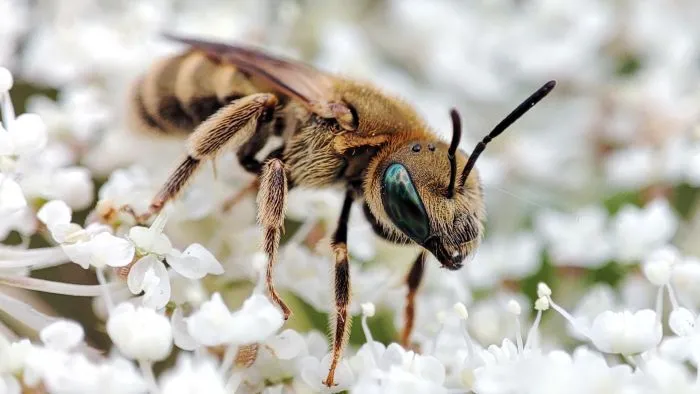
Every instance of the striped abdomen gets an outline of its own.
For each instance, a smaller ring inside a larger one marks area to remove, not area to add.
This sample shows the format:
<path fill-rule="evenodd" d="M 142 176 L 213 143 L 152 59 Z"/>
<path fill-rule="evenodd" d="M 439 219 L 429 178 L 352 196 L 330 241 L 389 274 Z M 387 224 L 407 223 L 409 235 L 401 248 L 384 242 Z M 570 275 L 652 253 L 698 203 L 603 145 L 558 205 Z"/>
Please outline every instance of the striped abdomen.
<path fill-rule="evenodd" d="M 232 65 L 218 62 L 199 51 L 189 51 L 183 54 L 167 58 L 155 64 L 144 77 L 138 80 L 132 89 L 131 98 L 131 118 L 134 126 L 140 129 L 162 134 L 188 134 L 198 125 L 223 106 L 236 99 L 258 92 L 245 75 Z"/>

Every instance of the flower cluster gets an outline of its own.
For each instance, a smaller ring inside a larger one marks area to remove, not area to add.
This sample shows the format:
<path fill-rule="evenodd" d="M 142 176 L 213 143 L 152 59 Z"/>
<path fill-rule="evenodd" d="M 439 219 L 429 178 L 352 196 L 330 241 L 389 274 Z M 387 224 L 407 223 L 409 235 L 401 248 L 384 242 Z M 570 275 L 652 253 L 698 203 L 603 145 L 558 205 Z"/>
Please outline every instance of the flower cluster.
<path fill-rule="evenodd" d="M 660 1 L 553 0 L 469 2 L 454 0 L 409 0 L 300 2 L 295 0 L 236 0 L 115 2 L 100 0 L 61 2 L 0 0 L 0 394 L 37 393 L 384 393 L 700 393 L 700 129 L 699 6 L 696 0 Z M 223 153 L 214 164 L 218 171 L 201 170 L 180 197 L 145 225 L 138 220 L 186 147 L 181 139 L 154 138 L 128 126 L 127 97 L 130 86 L 157 59 L 181 48 L 161 38 L 164 31 L 250 43 L 312 63 L 323 69 L 371 81 L 411 102 L 437 133 L 448 139 L 450 106 L 460 109 L 466 132 L 460 148 L 467 152 L 503 115 L 544 81 L 556 78 L 558 87 L 544 102 L 491 144 L 477 164 L 488 212 L 486 239 L 460 271 L 441 270 L 430 256 L 415 301 L 415 318 L 410 347 L 398 345 L 407 302 L 406 274 L 418 249 L 391 244 L 375 236 L 358 203 L 351 210 L 348 235 L 354 329 L 331 388 L 323 384 L 332 359 L 326 317 L 333 312 L 333 253 L 328 245 L 344 200 L 339 190 L 291 190 L 285 230 L 274 280 L 294 312 L 288 322 L 264 291 L 266 257 L 261 251 L 254 195 L 244 195 L 233 205 L 230 198 L 253 180 L 237 163 L 235 152 Z"/>

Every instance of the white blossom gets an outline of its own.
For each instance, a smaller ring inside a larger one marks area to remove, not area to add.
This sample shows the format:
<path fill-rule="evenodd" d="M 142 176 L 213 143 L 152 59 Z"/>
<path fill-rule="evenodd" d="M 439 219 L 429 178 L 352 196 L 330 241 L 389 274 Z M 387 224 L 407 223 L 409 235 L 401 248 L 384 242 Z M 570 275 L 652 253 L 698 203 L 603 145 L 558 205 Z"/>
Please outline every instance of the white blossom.
<path fill-rule="evenodd" d="M 666 244 L 674 235 L 678 225 L 678 221 L 668 202 L 664 200 L 654 200 L 642 209 L 631 206 L 625 206 L 618 212 L 613 222 L 613 230 L 616 241 L 615 256 L 622 262 L 633 262 L 642 259 L 653 250 Z"/>
<path fill-rule="evenodd" d="M 659 343 L 662 337 L 662 329 L 654 311 L 646 309 L 633 313 L 629 311 L 616 312 L 606 311 L 598 315 L 593 321 L 591 328 L 591 339 L 598 349 L 607 353 L 617 353 L 625 355 L 640 353 L 651 349 Z"/>
<path fill-rule="evenodd" d="M 40 337 L 43 343 L 48 347 L 58 350 L 69 350 L 83 341 L 84 333 L 82 326 L 75 322 L 63 320 L 60 320 L 44 328 L 40 333 Z"/>
<path fill-rule="evenodd" d="M 210 358 L 200 357 L 194 357 L 183 352 L 178 358 L 177 362 L 174 368 L 164 373 L 160 379 L 161 392 L 165 394 L 192 394 L 204 392 L 215 394 L 223 394 L 229 392 L 222 377 L 218 372 L 217 366 L 214 360 Z"/>
<path fill-rule="evenodd" d="M 172 329 L 167 318 L 152 309 L 144 307 L 135 307 L 130 303 L 122 303 L 111 313 L 107 325 L 107 332 L 118 348 L 124 355 L 130 358 L 139 360 L 158 361 L 165 359 L 170 353 L 172 345 Z"/>

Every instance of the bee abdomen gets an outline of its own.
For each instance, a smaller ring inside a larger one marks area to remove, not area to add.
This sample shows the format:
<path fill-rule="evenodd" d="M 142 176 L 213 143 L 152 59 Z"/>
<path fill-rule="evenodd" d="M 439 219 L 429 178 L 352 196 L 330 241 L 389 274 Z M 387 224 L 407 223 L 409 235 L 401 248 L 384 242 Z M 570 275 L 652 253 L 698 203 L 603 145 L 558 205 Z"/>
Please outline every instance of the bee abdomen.
<path fill-rule="evenodd" d="M 135 84 L 131 94 L 133 124 L 139 129 L 160 134 L 187 134 L 193 131 L 195 127 L 231 101 L 256 92 L 246 76 L 230 65 L 219 62 L 197 51 L 192 51 L 165 59 L 155 64 L 144 77 Z"/>

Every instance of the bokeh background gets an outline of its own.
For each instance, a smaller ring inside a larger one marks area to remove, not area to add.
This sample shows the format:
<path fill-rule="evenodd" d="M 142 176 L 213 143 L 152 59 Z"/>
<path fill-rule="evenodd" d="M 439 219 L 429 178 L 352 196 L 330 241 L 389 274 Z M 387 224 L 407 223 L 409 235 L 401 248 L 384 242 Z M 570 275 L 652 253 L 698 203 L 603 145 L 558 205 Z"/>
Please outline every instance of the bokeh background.
<path fill-rule="evenodd" d="M 700 2 L 693 0 L 502 0 L 478 1 L 442 0 L 201 0 L 0 0 L 0 65 L 10 68 L 16 79 L 11 94 L 17 112 L 37 112 L 49 126 L 49 144 L 43 158 L 51 169 L 38 179 L 22 179 L 36 210 L 45 200 L 63 199 L 76 211 L 74 221 L 84 221 L 102 198 L 143 208 L 183 151 L 182 140 L 156 140 L 130 129 L 126 123 L 126 94 L 130 84 L 156 60 L 181 48 L 159 36 L 165 32 L 250 44 L 312 63 L 319 68 L 370 81 L 412 103 L 434 129 L 448 141 L 452 129 L 447 111 L 454 106 L 461 112 L 465 129 L 461 148 L 466 152 L 518 103 L 548 79 L 558 80 L 556 91 L 490 145 L 478 163 L 488 210 L 487 232 L 481 249 L 459 273 L 442 271 L 431 257 L 427 265 L 427 277 L 418 297 L 417 343 L 431 339 L 440 327 L 435 316 L 460 301 L 470 309 L 470 331 L 483 345 L 513 336 L 512 322 L 503 305 L 513 297 L 529 312 L 540 280 L 549 283 L 560 303 L 584 320 L 604 309 L 652 307 L 655 289 L 643 279 L 638 265 L 655 249 L 673 243 L 685 257 L 673 280 L 685 305 L 700 305 L 700 229 L 699 195 L 700 175 Z M 199 241 L 216 253 L 228 271 L 223 277 L 207 280 L 183 293 L 194 306 L 213 291 L 221 291 L 233 307 L 247 296 L 256 278 L 257 229 L 254 224 L 254 199 L 247 200 L 227 215 L 217 213 L 222 200 L 250 180 L 229 154 L 218 161 L 219 177 L 204 170 L 176 207 L 166 231 L 177 246 Z M 315 328 L 325 333 L 331 297 L 328 237 L 340 208 L 342 192 L 295 190 L 290 197 L 286 238 L 289 244 L 276 275 L 296 313 L 288 325 L 303 331 Z M 373 301 L 381 312 L 371 323 L 376 338 L 384 342 L 394 341 L 401 326 L 405 289 L 401 281 L 418 250 L 391 246 L 374 237 L 359 211 L 353 211 L 350 239 L 354 293 L 353 311 L 358 314 L 360 302 Z M 83 321 L 91 344 L 101 349 L 109 344 L 91 299 L 44 295 L 2 287 L 47 312 Z M 7 219 L 0 226 L 0 236 L 5 244 L 46 245 L 50 239 Z M 95 283 L 94 273 L 73 265 L 32 272 L 32 276 L 76 283 Z M 560 318 L 544 319 L 544 341 L 562 345 L 576 343 Z M 365 342 L 356 323 L 350 343 Z"/>

